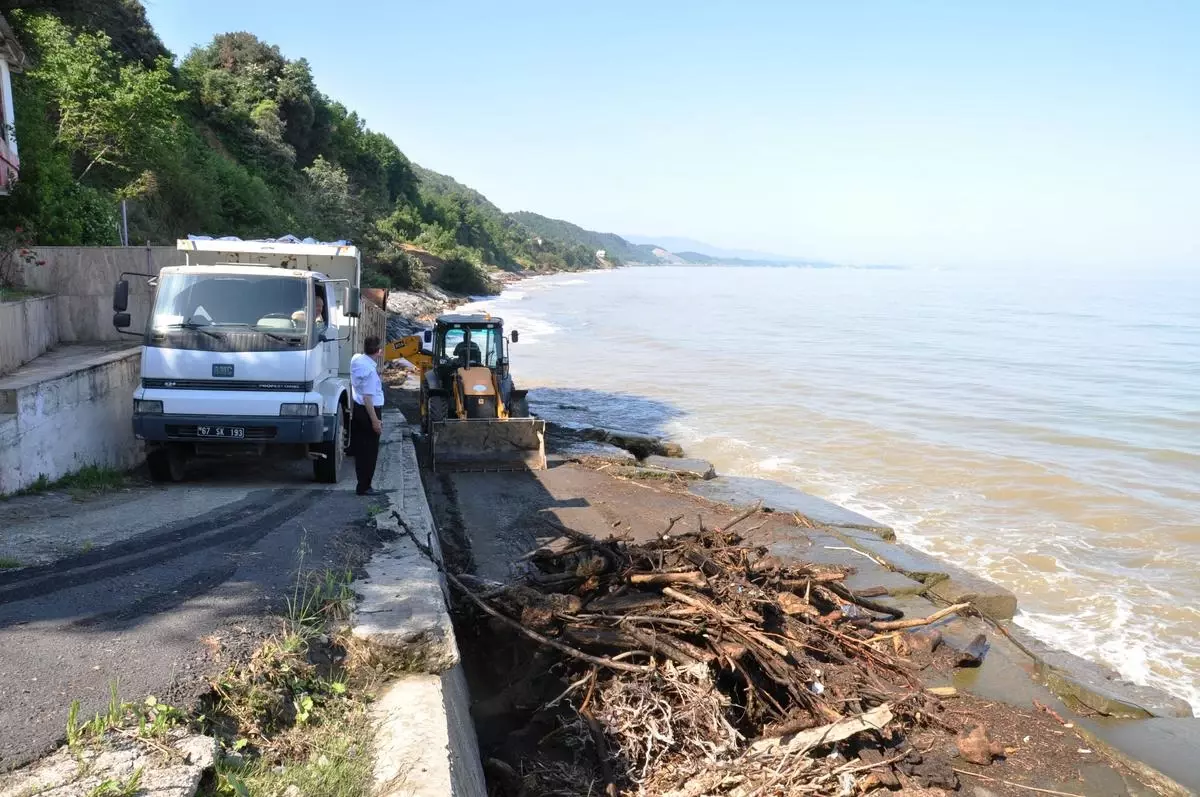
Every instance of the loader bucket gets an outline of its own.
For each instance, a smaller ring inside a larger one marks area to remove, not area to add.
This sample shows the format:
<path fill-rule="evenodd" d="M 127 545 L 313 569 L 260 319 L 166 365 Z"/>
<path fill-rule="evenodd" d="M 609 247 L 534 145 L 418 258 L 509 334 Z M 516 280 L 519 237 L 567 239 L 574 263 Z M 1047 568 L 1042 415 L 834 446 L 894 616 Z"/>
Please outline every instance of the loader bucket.
<path fill-rule="evenodd" d="M 546 469 L 545 438 L 545 421 L 533 418 L 511 418 L 507 419 L 458 419 L 434 422 L 432 426 L 431 452 L 433 469 L 437 471 L 517 471 Z"/>

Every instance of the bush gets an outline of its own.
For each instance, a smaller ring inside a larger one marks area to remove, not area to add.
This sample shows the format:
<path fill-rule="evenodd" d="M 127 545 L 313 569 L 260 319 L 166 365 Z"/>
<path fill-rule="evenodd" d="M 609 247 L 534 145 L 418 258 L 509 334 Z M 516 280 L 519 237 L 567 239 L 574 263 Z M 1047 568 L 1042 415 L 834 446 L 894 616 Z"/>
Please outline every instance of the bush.
<path fill-rule="evenodd" d="M 439 283 L 442 288 L 455 293 L 470 295 L 493 295 L 500 292 L 498 287 L 491 279 L 487 277 L 479 266 L 462 257 L 456 257 L 446 261 L 441 271 Z"/>
<path fill-rule="evenodd" d="M 386 283 L 369 287 L 392 287 L 405 290 L 424 290 L 430 286 L 429 274 L 422 262 L 418 258 L 398 247 L 387 245 L 372 261 L 368 267 Z"/>

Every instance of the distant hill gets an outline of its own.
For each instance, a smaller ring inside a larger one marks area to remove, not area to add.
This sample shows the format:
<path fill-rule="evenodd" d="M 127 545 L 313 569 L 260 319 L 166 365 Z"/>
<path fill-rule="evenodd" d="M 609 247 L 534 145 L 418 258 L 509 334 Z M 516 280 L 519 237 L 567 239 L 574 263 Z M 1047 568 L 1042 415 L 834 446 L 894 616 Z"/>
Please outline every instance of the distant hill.
<path fill-rule="evenodd" d="M 605 250 L 606 259 L 619 261 L 623 263 L 658 263 L 659 259 L 654 253 L 654 247 L 647 245 L 636 245 L 615 234 L 591 231 L 569 222 L 550 218 L 528 211 L 518 211 L 507 215 L 538 235 L 548 239 L 566 242 L 584 244 L 594 250 Z"/>
<path fill-rule="evenodd" d="M 706 261 L 697 258 L 712 258 L 711 262 L 717 262 L 735 264 L 811 264 L 812 262 L 800 257 L 751 250 L 729 249 L 715 246 L 695 239 L 667 236 L 654 237 L 637 235 L 625 235 L 625 239 L 637 244 L 653 244 L 664 248 L 678 255 L 688 262 L 701 263 Z"/>

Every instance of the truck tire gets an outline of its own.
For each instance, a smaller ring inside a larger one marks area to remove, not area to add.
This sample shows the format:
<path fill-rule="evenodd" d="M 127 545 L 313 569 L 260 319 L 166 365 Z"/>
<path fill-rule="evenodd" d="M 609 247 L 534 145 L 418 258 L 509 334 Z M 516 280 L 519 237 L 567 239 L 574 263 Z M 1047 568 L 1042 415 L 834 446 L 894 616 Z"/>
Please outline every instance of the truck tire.
<path fill-rule="evenodd" d="M 517 399 L 510 405 L 509 416 L 515 418 L 526 418 L 530 417 L 530 411 L 527 397 L 522 397 Z"/>
<path fill-rule="evenodd" d="M 346 452 L 346 448 L 349 437 L 349 425 L 345 418 L 346 410 L 340 405 L 334 420 L 333 439 L 313 446 L 314 452 L 325 455 L 313 460 L 313 470 L 314 478 L 318 483 L 335 484 L 339 481 Z"/>
<path fill-rule="evenodd" d="M 182 481 L 185 474 L 185 456 L 179 447 L 173 445 L 154 449 L 147 454 L 147 463 L 152 482 L 160 483 L 170 483 Z"/>

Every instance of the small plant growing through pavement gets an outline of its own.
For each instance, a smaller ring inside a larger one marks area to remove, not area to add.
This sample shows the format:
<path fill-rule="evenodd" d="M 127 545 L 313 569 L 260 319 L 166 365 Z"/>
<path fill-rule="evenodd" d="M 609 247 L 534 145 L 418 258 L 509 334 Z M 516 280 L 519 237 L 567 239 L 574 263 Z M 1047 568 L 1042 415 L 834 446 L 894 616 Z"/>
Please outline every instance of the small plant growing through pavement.
<path fill-rule="evenodd" d="M 154 738 L 166 736 L 171 730 L 186 724 L 188 720 L 187 714 L 179 709 L 159 701 L 153 696 L 149 696 L 140 704 L 122 701 L 119 695 L 118 681 L 110 681 L 110 697 L 105 712 L 95 714 L 91 720 L 81 723 L 79 718 L 80 704 L 78 700 L 73 700 L 69 707 L 66 728 L 66 738 L 69 749 L 76 749 L 82 744 L 100 739 L 111 730 L 135 728 L 137 738 Z"/>
<path fill-rule="evenodd" d="M 88 792 L 88 797 L 133 797 L 141 792 L 140 784 L 144 768 L 139 767 L 125 780 L 107 779 L 96 786 Z"/>

